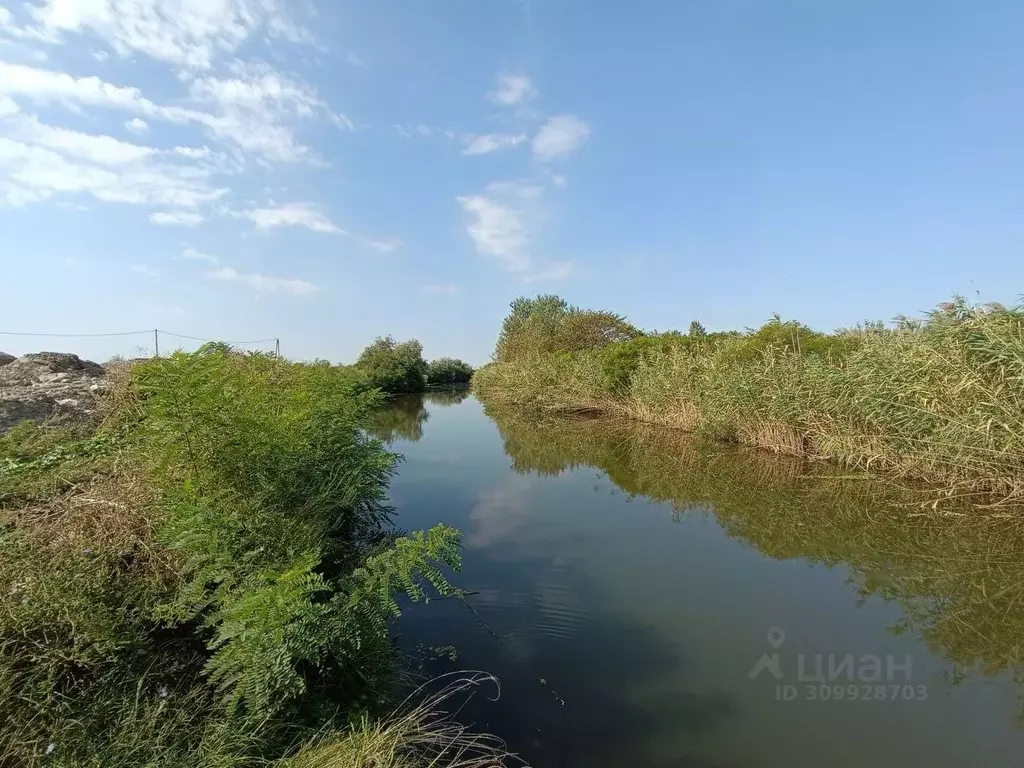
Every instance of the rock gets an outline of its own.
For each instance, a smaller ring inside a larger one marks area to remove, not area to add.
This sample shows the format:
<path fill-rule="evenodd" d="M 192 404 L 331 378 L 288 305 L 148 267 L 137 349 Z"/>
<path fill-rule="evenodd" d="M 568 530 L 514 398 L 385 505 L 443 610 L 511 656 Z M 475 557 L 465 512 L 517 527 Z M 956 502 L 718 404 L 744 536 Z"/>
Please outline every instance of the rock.
<path fill-rule="evenodd" d="M 0 367 L 1 367 L 15 361 L 17 358 L 14 356 L 0 351 Z"/>
<path fill-rule="evenodd" d="M 10 428 L 24 420 L 68 424 L 90 419 L 96 413 L 97 397 L 106 392 L 105 372 L 102 366 L 69 353 L 42 352 L 26 355 L 3 363 L 0 367 L 0 435 L 5 434 Z"/>

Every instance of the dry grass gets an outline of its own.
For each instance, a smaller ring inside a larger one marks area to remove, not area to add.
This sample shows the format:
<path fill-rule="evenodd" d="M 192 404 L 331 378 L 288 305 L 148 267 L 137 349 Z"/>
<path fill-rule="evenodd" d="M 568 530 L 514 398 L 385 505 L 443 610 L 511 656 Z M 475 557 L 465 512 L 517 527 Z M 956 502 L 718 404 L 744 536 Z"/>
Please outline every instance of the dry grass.
<path fill-rule="evenodd" d="M 482 686 L 492 685 L 500 692 L 497 679 L 485 673 L 460 672 L 440 678 L 417 690 L 388 718 L 381 720 L 362 719 L 345 734 L 316 740 L 283 764 L 283 768 L 432 768 L 439 765 L 448 768 L 504 768 L 511 765 L 523 765 L 522 761 L 507 751 L 503 742 L 493 736 L 471 732 L 454 718 L 457 712 Z M 443 688 L 416 705 L 411 704 L 429 686 L 448 679 Z"/>

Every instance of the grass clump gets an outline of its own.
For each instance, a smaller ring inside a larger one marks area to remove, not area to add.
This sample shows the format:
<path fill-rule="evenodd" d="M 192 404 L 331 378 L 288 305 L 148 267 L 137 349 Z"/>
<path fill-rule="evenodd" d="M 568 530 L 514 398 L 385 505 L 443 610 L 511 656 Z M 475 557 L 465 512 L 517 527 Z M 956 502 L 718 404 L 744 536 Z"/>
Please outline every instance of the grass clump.
<path fill-rule="evenodd" d="M 281 768 L 362 768 L 367 765 L 376 768 L 431 768 L 438 765 L 453 768 L 496 768 L 519 761 L 506 751 L 503 742 L 491 736 L 472 733 L 454 719 L 448 710 L 453 703 L 461 706 L 481 685 L 498 682 L 493 677 L 480 673 L 459 674 L 440 690 L 413 707 L 408 700 L 388 717 L 378 720 L 360 719 L 346 733 L 318 738 L 307 745 L 294 757 L 286 761 Z"/>
<path fill-rule="evenodd" d="M 920 323 L 902 322 L 892 331 L 873 323 L 852 331 L 824 334 L 777 317 L 757 330 L 716 335 L 702 332 L 639 335 L 580 345 L 568 338 L 558 317 L 582 312 L 542 297 L 514 302 L 499 338 L 494 361 L 477 372 L 473 389 L 488 403 L 549 412 L 596 412 L 621 415 L 798 456 L 834 460 L 855 468 L 883 468 L 894 475 L 930 481 L 952 496 L 997 496 L 994 503 L 1020 501 L 1024 492 L 1024 307 L 972 306 L 960 298 L 939 307 Z"/>
<path fill-rule="evenodd" d="M 446 574 L 460 565 L 460 535 L 446 525 L 404 536 L 392 528 L 385 490 L 399 459 L 364 430 L 382 396 L 352 369 L 289 363 L 271 356 L 243 355 L 215 346 L 135 364 L 118 377 L 99 431 L 85 435 L 23 425 L 0 440 L 0 600 L 0 765 L 236 766 L 284 758 L 312 733 L 386 711 L 396 690 L 396 658 L 388 623 L 401 614 L 401 599 L 419 600 L 452 590 Z"/>

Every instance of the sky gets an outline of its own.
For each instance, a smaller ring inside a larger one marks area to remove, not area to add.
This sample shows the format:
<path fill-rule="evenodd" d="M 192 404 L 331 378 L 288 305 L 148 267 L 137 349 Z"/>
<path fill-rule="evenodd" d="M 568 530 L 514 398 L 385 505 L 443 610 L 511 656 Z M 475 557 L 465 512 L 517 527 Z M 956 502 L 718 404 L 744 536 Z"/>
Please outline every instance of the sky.
<path fill-rule="evenodd" d="M 350 362 L 375 335 L 421 339 L 427 357 L 456 356 L 478 365 L 487 361 L 509 302 L 518 296 L 555 292 L 576 305 L 617 311 L 645 330 L 683 328 L 697 318 L 710 330 L 759 326 L 776 312 L 822 330 L 927 310 L 957 292 L 978 300 L 1017 303 L 1024 280 L 1024 3 L 1013 0 L 403 0 L 0 0 L 0 331 L 73 334 L 162 329 L 184 335 L 237 341 L 278 338 L 285 357 Z M 153 350 L 150 335 L 74 338 L 0 336 L 0 350 L 16 354 L 43 349 L 70 351 L 95 359 Z M 166 336 L 161 349 L 197 343 Z"/>

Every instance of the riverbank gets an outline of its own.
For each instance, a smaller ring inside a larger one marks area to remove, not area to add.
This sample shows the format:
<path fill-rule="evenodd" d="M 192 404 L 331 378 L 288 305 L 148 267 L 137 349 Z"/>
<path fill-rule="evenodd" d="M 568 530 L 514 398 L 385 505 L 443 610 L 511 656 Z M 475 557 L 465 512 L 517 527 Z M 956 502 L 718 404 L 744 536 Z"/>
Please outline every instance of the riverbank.
<path fill-rule="evenodd" d="M 754 332 L 706 334 L 698 323 L 689 334 L 643 334 L 615 315 L 572 308 L 554 296 L 516 302 L 499 339 L 494 362 L 476 371 L 472 387 L 485 404 L 551 413 L 593 413 L 621 416 L 808 459 L 824 460 L 934 484 L 947 496 L 973 498 L 997 505 L 1024 501 L 1024 312 L 1020 308 L 974 307 L 961 300 L 942 305 L 919 323 L 906 322 L 894 330 L 875 325 L 827 335 L 777 318 Z"/>
<path fill-rule="evenodd" d="M 282 765 L 348 766 L 352 754 L 363 764 L 457 766 L 468 756 L 459 728 L 428 709 L 394 709 L 403 674 L 388 625 L 399 616 L 399 602 L 454 592 L 447 576 L 460 567 L 460 532 L 445 525 L 403 535 L 392 527 L 386 491 L 399 458 L 363 431 L 383 398 L 348 368 L 291 363 L 271 356 L 235 354 L 220 344 L 108 370 L 89 419 L 64 424 L 23 422 L 0 438 L 0 584 L 6 601 L 0 624 L 0 764 L 15 766 L 243 766 L 285 761 Z"/>

